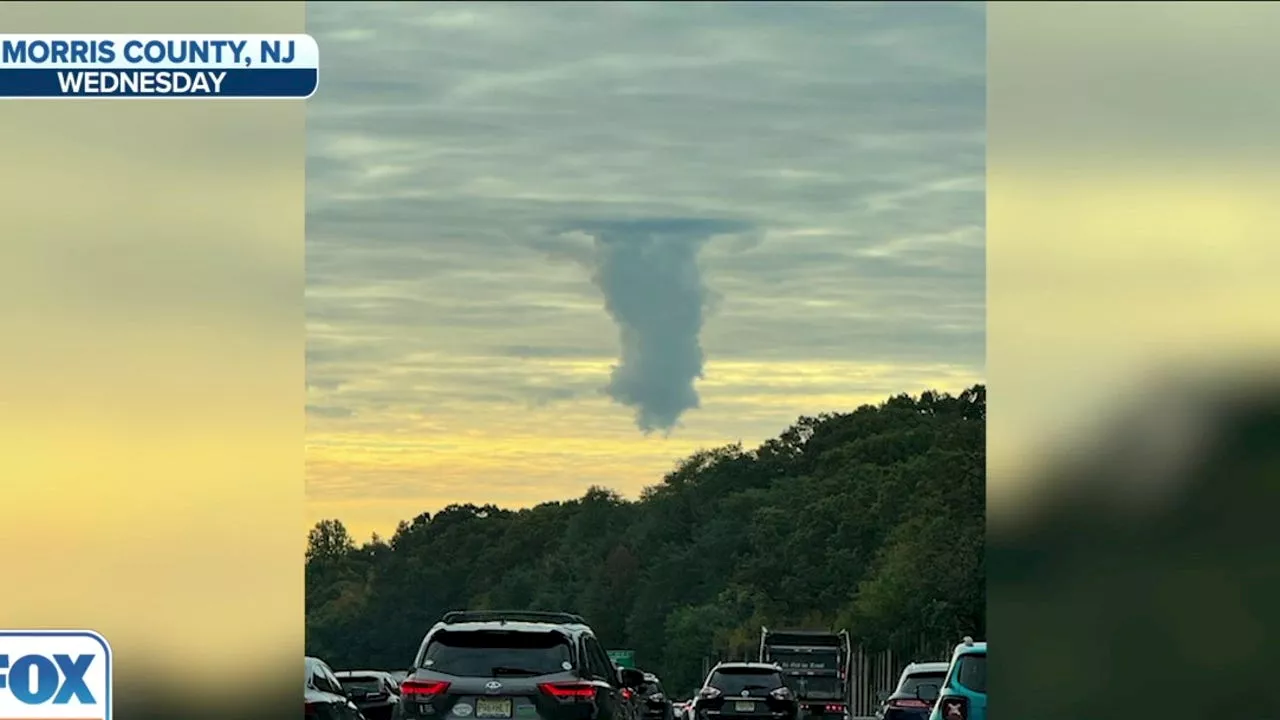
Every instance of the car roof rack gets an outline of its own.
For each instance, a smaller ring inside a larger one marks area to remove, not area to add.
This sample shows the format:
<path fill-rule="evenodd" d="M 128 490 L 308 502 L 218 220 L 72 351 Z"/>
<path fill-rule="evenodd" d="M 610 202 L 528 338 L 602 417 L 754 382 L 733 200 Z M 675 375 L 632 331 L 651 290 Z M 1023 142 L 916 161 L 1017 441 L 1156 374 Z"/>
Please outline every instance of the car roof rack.
<path fill-rule="evenodd" d="M 586 625 L 585 621 L 580 615 L 563 612 L 487 610 L 476 610 L 474 611 L 451 611 L 444 614 L 441 622 L 445 624 L 475 623 L 484 622 L 518 622 Z"/>

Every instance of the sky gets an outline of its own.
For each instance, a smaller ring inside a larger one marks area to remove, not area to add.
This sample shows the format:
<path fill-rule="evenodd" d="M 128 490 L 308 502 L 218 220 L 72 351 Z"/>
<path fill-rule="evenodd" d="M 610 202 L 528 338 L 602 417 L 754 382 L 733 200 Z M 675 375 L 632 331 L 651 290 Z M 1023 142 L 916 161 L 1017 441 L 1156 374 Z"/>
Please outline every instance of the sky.
<path fill-rule="evenodd" d="M 695 449 L 740 441 L 750 447 L 780 433 L 801 415 L 847 411 L 901 392 L 958 391 L 985 378 L 985 12 L 981 3 L 455 3 L 335 2 L 308 4 L 308 29 L 322 49 L 321 87 L 308 106 L 307 231 L 307 521 L 338 517 L 358 537 L 393 532 L 397 522 L 458 502 L 518 507 L 579 496 L 594 484 L 634 497 Z"/>

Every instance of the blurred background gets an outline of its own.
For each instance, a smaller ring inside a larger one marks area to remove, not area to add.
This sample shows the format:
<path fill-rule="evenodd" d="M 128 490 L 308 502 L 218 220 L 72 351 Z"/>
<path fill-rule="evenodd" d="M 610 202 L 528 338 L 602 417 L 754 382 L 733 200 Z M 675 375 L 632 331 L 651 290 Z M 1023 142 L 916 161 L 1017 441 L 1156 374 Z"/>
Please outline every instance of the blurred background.
<path fill-rule="evenodd" d="M 1272 518 L 1280 500 L 1280 287 L 1277 260 L 1280 95 L 1274 73 L 1280 6 L 1242 3 L 1012 3 L 989 5 L 988 133 L 989 628 L 998 653 L 992 676 L 994 718 L 1128 718 L 1280 717 L 1280 701 L 1268 688 L 1280 627 L 1280 541 Z"/>
<path fill-rule="evenodd" d="M 0 115 L 0 541 L 6 552 L 0 591 L 0 628 L 96 628 L 113 644 L 116 718 L 299 718 L 303 628 L 302 572 L 304 351 L 303 300 L 305 105 L 299 102 L 107 101 L 6 102 Z M 0 4 L 0 28 L 9 33 L 291 33 L 306 28 L 303 3 L 123 3 L 9 2 Z"/>

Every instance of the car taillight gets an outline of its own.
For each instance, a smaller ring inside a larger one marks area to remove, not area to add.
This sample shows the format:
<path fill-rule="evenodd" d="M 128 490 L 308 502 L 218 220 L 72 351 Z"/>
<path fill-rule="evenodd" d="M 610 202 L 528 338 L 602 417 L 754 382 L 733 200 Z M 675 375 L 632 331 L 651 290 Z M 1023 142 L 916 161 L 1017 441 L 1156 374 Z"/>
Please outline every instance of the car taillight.
<path fill-rule="evenodd" d="M 783 687 L 772 690 L 769 696 L 779 700 L 789 700 L 793 697 L 791 692 L 787 687 Z"/>
<path fill-rule="evenodd" d="M 844 706 L 836 704 L 830 704 L 825 706 L 825 712 L 832 713 L 840 713 L 844 711 Z"/>
<path fill-rule="evenodd" d="M 902 699 L 892 699 L 887 703 L 888 707 L 906 709 L 917 709 L 930 708 L 931 704 L 921 700 L 909 698 Z"/>
<path fill-rule="evenodd" d="M 969 716 L 968 711 L 968 702 L 966 698 L 962 697 L 947 697 L 939 700 L 938 714 L 944 720 L 967 720 Z"/>
<path fill-rule="evenodd" d="M 543 683 L 538 685 L 539 690 L 545 694 L 560 700 L 585 700 L 594 699 L 596 692 L 596 686 L 588 683 Z M 628 691 L 624 689 L 624 694 Z"/>
<path fill-rule="evenodd" d="M 422 697 L 440 695 L 444 693 L 451 684 L 443 681 L 427 681 L 405 680 L 401 685 L 401 694 L 407 696 Z"/>

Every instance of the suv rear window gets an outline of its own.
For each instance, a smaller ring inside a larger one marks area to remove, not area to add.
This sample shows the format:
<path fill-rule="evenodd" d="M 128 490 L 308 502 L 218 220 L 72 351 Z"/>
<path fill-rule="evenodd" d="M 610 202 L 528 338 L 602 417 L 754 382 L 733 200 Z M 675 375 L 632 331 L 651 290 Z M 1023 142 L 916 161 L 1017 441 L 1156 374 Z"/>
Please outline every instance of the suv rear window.
<path fill-rule="evenodd" d="M 754 691 L 771 691 L 785 686 L 782 677 L 777 671 L 750 669 L 725 668 L 714 671 L 708 682 L 709 686 L 717 689 L 726 695 L 739 695 L 743 690 Z"/>
<path fill-rule="evenodd" d="M 362 676 L 354 676 L 338 678 L 344 689 L 351 690 L 362 691 L 368 693 L 375 693 L 382 692 L 384 688 L 380 679 L 376 677 Z"/>
<path fill-rule="evenodd" d="M 427 646 L 420 664 L 423 668 L 442 673 L 460 676 L 483 677 L 502 675 L 537 675 L 559 673 L 572 668 L 572 653 L 568 638 L 557 632 L 480 631 L 459 632 L 441 631 L 434 635 Z"/>
<path fill-rule="evenodd" d="M 913 674 L 906 677 L 903 682 L 899 691 L 908 694 L 914 694 L 921 685 L 932 685 L 936 688 L 940 689 L 945 677 L 945 672 L 939 672 L 935 673 L 925 673 Z"/>
<path fill-rule="evenodd" d="M 979 693 L 986 694 L 986 654 L 970 653 L 961 656 L 958 660 L 955 672 L 955 681 L 964 688 Z"/>

